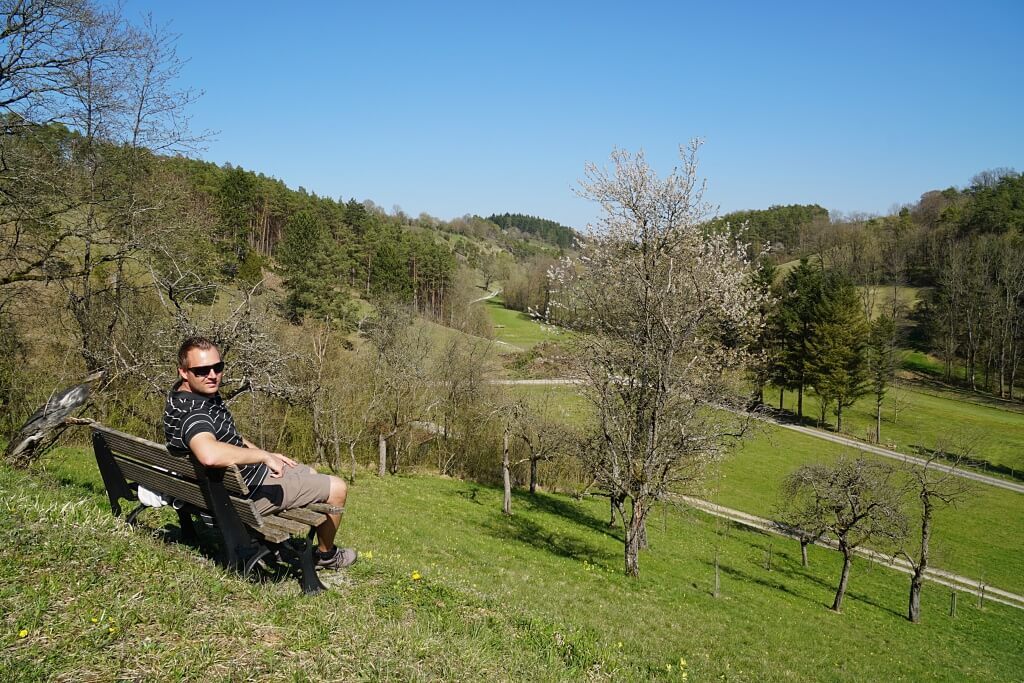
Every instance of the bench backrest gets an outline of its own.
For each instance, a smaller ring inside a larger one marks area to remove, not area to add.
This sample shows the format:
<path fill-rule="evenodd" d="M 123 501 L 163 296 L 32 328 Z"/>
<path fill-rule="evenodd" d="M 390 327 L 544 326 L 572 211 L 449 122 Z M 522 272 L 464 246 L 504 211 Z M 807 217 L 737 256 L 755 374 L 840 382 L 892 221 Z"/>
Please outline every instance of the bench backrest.
<path fill-rule="evenodd" d="M 210 470 L 201 473 L 196 470 L 203 467 L 191 459 L 170 453 L 164 445 L 153 442 L 100 425 L 93 425 L 92 432 L 98 459 L 103 456 L 99 451 L 105 448 L 106 454 L 117 466 L 125 480 L 137 483 L 156 492 L 182 500 L 200 509 L 210 512 L 201 482 Z M 231 465 L 217 472 L 223 474 L 223 485 L 231 505 L 242 522 L 254 528 L 262 527 L 263 521 L 252 501 L 246 497 L 249 491 L 237 468 Z"/>

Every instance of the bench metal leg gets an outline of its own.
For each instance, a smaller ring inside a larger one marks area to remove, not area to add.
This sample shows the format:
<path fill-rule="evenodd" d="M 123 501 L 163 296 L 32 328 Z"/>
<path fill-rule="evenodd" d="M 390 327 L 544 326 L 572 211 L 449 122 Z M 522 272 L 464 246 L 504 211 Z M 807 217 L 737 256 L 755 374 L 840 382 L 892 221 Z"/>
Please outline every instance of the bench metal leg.
<path fill-rule="evenodd" d="M 140 514 L 147 506 L 140 503 L 137 507 L 128 514 L 125 520 L 127 524 L 132 526 L 136 526 L 138 522 L 138 517 Z"/>
<path fill-rule="evenodd" d="M 315 567 L 313 563 L 313 552 L 314 544 L 312 539 L 315 533 L 315 529 L 311 529 L 310 533 L 304 545 L 299 558 L 301 575 L 300 580 L 303 593 L 307 595 L 314 595 L 327 590 L 326 586 L 320 581 Z"/>
<path fill-rule="evenodd" d="M 122 512 L 119 499 L 136 500 L 135 496 L 124 477 L 102 435 L 94 431 L 93 438 L 94 453 L 98 466 L 111 506 L 112 513 L 116 516 L 120 516 Z"/>
<path fill-rule="evenodd" d="M 257 563 L 265 557 L 273 553 L 271 549 L 265 545 L 261 545 L 258 551 L 246 560 L 242 568 L 242 576 L 245 578 L 249 578 Z"/>
<path fill-rule="evenodd" d="M 307 595 L 315 595 L 328 589 L 320 580 L 313 562 L 313 554 L 315 529 L 311 529 L 305 540 L 293 543 L 285 542 L 279 546 L 286 559 L 293 564 L 297 564 L 300 572 L 300 583 L 303 593 Z"/>
<path fill-rule="evenodd" d="M 181 541 L 186 544 L 191 545 L 198 545 L 199 539 L 191 513 L 177 507 L 176 512 L 179 520 L 179 524 L 181 531 Z"/>

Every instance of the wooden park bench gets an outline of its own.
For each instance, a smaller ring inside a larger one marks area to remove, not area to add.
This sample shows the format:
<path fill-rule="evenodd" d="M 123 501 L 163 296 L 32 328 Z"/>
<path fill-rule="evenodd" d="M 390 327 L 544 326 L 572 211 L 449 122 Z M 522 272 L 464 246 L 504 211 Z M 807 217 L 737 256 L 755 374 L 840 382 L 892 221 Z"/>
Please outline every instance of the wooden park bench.
<path fill-rule="evenodd" d="M 198 544 L 199 538 L 193 519 L 197 516 L 209 516 L 222 539 L 220 563 L 248 577 L 258 563 L 266 558 L 281 558 L 298 568 L 304 594 L 316 594 L 326 589 L 317 574 L 313 561 L 315 527 L 325 521 L 327 513 L 340 514 L 344 509 L 323 503 L 289 510 L 277 514 L 261 515 L 248 495 L 249 491 L 237 468 L 206 468 L 191 454 L 186 458 L 170 453 L 163 445 L 92 423 L 91 428 L 95 455 L 114 515 L 122 516 L 120 500 L 138 501 L 138 485 L 171 498 L 180 523 L 184 543 Z M 139 514 L 146 506 L 140 503 L 125 519 L 130 524 L 135 525 Z"/>

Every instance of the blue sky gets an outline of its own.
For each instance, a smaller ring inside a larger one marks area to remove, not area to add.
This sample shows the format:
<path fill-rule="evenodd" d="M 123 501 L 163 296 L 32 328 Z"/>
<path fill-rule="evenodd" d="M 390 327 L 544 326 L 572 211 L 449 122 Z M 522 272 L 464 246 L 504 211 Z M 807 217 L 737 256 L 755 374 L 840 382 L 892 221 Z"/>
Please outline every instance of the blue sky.
<path fill-rule="evenodd" d="M 962 3 L 690 2 L 347 2 L 294 3 L 127 0 L 128 15 L 148 12 L 179 34 L 178 53 L 189 60 L 182 82 L 206 92 L 192 110 L 194 128 L 218 131 L 199 156 L 218 163 L 230 162 L 334 198 L 371 199 L 390 211 L 396 204 L 412 216 L 424 212 L 446 219 L 468 213 L 523 212 L 581 227 L 597 217 L 597 208 L 572 194 L 587 160 L 603 164 L 613 147 L 645 150 L 652 165 L 664 174 L 677 162 L 678 145 L 696 136 L 706 140 L 701 156 L 709 199 L 724 211 L 811 202 L 842 212 L 886 213 L 896 204 L 915 201 L 926 190 L 965 185 L 979 170 L 1006 166 L 1024 169 L 1024 1 Z"/>

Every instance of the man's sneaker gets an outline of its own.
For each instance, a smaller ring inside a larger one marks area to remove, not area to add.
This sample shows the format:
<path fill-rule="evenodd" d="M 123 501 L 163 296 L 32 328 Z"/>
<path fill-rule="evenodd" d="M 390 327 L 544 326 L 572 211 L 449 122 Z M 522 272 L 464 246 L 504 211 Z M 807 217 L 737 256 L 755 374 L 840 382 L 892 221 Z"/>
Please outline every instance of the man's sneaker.
<path fill-rule="evenodd" d="M 342 548 L 334 547 L 332 551 L 328 551 L 325 555 L 319 549 L 315 550 L 315 564 L 317 569 L 339 569 L 348 567 L 355 563 L 358 558 L 358 554 L 356 550 L 351 548 Z"/>

